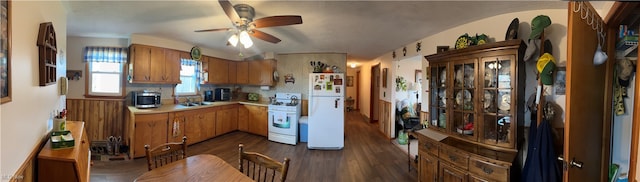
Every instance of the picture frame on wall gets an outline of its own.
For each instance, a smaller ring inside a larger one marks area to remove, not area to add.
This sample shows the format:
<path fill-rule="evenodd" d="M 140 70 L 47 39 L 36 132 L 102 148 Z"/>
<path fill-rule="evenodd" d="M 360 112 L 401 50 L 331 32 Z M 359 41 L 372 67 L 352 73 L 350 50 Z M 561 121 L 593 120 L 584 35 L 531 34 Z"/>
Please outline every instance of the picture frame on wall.
<path fill-rule="evenodd" d="M 346 77 L 347 81 L 346 79 L 347 83 L 347 87 L 353 87 L 354 83 L 353 82 L 353 76 L 348 76 Z"/>
<path fill-rule="evenodd" d="M 387 72 L 388 68 L 383 68 L 382 71 L 382 86 L 383 88 L 387 88 Z"/>
<path fill-rule="evenodd" d="M 6 103 L 11 101 L 11 61 L 10 57 L 11 41 L 11 21 L 10 23 L 11 12 L 10 5 L 11 1 L 4 1 L 0 1 L 0 51 L 0 103 Z"/>

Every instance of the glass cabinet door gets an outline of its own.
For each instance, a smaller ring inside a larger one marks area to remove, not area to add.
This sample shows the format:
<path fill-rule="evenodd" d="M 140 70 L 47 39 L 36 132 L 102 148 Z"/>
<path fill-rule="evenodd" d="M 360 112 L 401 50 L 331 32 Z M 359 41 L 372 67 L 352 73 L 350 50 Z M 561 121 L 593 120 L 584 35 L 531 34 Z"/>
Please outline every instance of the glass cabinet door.
<path fill-rule="evenodd" d="M 447 125 L 447 120 L 448 116 L 446 112 L 447 105 L 448 104 L 447 94 L 449 94 L 447 88 L 449 86 L 448 65 L 447 63 L 441 63 L 439 64 L 435 63 L 429 66 L 429 74 L 430 78 L 429 83 L 429 87 L 431 94 L 430 102 L 429 106 L 430 112 L 430 119 L 428 125 L 430 128 L 442 131 L 446 131 Z"/>
<path fill-rule="evenodd" d="M 449 128 L 449 132 L 474 141 L 476 140 L 475 127 L 476 116 L 475 111 L 475 103 L 476 87 L 475 75 L 477 75 L 476 67 L 476 59 L 457 61 L 453 63 L 453 69 L 452 77 L 453 75 L 452 98 L 452 112 L 450 113 L 452 126 Z"/>
<path fill-rule="evenodd" d="M 515 127 L 512 127 L 511 122 L 517 122 L 513 120 L 515 105 L 511 103 L 516 97 L 512 94 L 515 84 L 515 62 L 516 60 L 514 56 L 500 56 L 496 57 L 491 57 L 483 58 L 480 64 L 482 80 L 481 81 L 482 91 L 481 105 L 482 115 L 480 118 L 482 121 L 482 131 L 480 135 L 480 141 L 488 144 L 505 147 L 514 147 Z"/>

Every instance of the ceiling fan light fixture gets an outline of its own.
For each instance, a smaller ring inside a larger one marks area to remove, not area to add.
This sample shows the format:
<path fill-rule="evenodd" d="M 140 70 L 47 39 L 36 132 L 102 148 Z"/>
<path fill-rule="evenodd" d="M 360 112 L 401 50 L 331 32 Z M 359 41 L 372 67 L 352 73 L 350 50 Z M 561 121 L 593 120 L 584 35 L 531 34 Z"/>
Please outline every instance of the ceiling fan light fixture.
<path fill-rule="evenodd" d="M 243 44 L 245 48 L 248 48 L 252 46 L 253 44 L 253 43 L 247 32 L 248 31 L 241 31 L 239 37 L 241 43 Z"/>
<path fill-rule="evenodd" d="M 228 40 L 228 41 L 232 46 L 236 47 L 238 43 L 239 39 L 237 35 L 235 34 L 233 34 Z"/>

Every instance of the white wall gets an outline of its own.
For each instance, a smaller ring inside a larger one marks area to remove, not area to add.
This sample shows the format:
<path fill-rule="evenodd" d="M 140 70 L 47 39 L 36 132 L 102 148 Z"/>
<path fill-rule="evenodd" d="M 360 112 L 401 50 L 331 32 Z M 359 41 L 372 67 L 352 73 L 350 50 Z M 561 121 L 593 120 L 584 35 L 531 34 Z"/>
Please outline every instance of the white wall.
<path fill-rule="evenodd" d="M 65 76 L 66 72 L 67 33 L 67 24 L 63 5 L 58 1 L 11 1 L 11 17 L 12 31 L 11 56 L 11 82 L 12 102 L 0 105 L 1 114 L 0 119 L 0 175 L 12 175 L 27 158 L 31 152 L 50 129 L 52 113 L 57 110 L 64 108 L 65 96 L 59 96 L 58 84 L 40 87 L 38 77 L 38 48 L 36 44 L 40 23 L 47 22 L 52 22 L 55 30 L 58 50 L 57 77 Z"/>
<path fill-rule="evenodd" d="M 72 98 L 76 99 L 80 98 L 84 98 L 85 90 L 85 82 L 87 71 L 85 68 L 85 63 L 83 62 L 84 56 L 84 48 L 88 46 L 94 46 L 117 47 L 128 47 L 128 39 L 116 38 L 101 38 L 83 37 L 69 36 L 67 38 L 68 46 L 67 51 L 68 59 L 68 63 L 67 70 L 82 70 L 82 77 L 78 80 L 69 80 L 68 87 L 69 85 L 69 90 L 67 98 Z"/>

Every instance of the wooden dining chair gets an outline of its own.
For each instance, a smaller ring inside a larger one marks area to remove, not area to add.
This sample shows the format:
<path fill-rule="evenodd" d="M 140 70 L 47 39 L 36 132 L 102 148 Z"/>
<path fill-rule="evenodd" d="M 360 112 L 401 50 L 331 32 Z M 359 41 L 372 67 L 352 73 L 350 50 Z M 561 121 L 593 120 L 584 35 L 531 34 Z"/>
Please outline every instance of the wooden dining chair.
<path fill-rule="evenodd" d="M 187 137 L 185 135 L 182 139 L 182 142 L 178 143 L 179 142 L 167 143 L 150 149 L 150 147 L 148 144 L 144 146 L 146 151 L 146 155 L 148 166 L 148 170 L 151 171 L 151 170 L 162 166 L 176 161 L 181 160 L 187 157 L 186 152 L 187 145 L 186 142 Z"/>
<path fill-rule="evenodd" d="M 258 153 L 254 152 L 245 152 L 243 149 L 243 144 L 239 144 L 239 171 L 250 177 L 255 181 L 265 182 L 270 181 L 274 181 L 277 173 L 281 173 L 280 174 L 279 182 L 284 182 L 286 179 L 290 159 L 285 157 L 284 162 L 279 162 L 263 154 Z"/>

